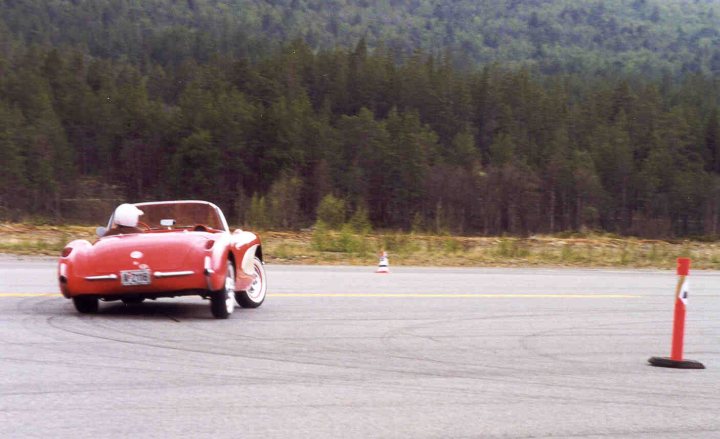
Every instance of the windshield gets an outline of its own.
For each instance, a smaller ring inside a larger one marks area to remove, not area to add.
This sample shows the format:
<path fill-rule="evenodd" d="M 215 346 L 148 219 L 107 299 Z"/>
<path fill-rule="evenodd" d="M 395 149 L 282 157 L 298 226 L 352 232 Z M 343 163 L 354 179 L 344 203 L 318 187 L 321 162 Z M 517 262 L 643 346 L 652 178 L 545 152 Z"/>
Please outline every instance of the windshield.
<path fill-rule="evenodd" d="M 166 229 L 194 228 L 195 226 L 202 225 L 213 229 L 225 231 L 228 230 L 226 221 L 219 208 L 212 203 L 197 201 L 175 201 L 171 202 L 160 202 L 140 203 L 134 204 L 144 213 L 139 217 L 140 227 L 147 225 L 151 230 Z M 110 223 L 112 226 L 112 217 Z M 162 220 L 164 224 L 160 224 Z"/>

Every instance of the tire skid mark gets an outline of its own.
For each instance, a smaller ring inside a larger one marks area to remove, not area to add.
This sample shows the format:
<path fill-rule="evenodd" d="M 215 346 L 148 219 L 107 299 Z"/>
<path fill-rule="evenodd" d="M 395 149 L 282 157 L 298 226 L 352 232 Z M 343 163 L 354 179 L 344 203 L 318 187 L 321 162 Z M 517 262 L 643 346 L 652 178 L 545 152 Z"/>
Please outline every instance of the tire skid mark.
<path fill-rule="evenodd" d="M 113 327 L 108 328 L 100 322 L 106 321 L 101 315 L 93 316 L 78 316 L 74 314 L 72 316 L 60 315 L 55 315 L 47 318 L 47 326 L 75 335 L 81 335 L 87 337 L 91 337 L 101 341 L 110 341 L 121 342 L 126 344 L 146 347 L 155 345 L 143 342 L 135 342 L 116 337 L 110 337 L 97 335 L 82 329 L 70 329 L 61 323 L 66 321 L 76 323 L 81 323 L 89 328 L 109 329 L 116 332 L 119 328 Z M 173 359 L 169 357 L 170 361 L 163 361 L 162 363 L 167 365 L 180 367 L 182 371 L 192 366 L 195 370 L 206 370 L 202 365 L 193 366 L 182 359 Z M 127 356 L 112 354 L 104 354 L 103 357 L 114 360 L 127 360 Z M 146 361 L 156 364 L 160 362 L 156 352 L 152 357 L 147 360 L 140 360 L 136 359 L 133 361 Z M 47 301 L 40 303 L 36 303 L 32 315 L 37 316 L 37 308 L 43 306 Z M 176 347 L 164 346 L 156 346 L 180 351 L 193 352 L 192 350 L 183 350 Z M 278 374 L 272 374 L 273 370 L 267 369 L 264 374 L 267 376 L 275 376 Z M 282 382 L 293 382 L 298 378 L 290 376 Z M 153 337 L 157 343 L 165 340 L 161 337 Z M 210 351 L 196 350 L 196 353 L 213 353 Z M 150 331 L 144 331 L 140 330 L 143 334 L 144 338 L 148 338 L 147 333 Z M 173 327 L 173 335 L 177 335 L 177 327 Z M 125 330 L 129 335 L 140 336 L 132 332 Z M 65 349 L 59 351 L 63 352 L 76 353 Z M 235 378 L 239 375 L 234 374 L 227 376 Z M 213 333 L 206 330 L 206 334 Z M 192 372 L 193 376 L 198 372 Z M 216 374 L 210 374 L 211 378 Z M 55 330 L 53 334 L 58 333 Z M 152 371 L 156 369 L 148 369 Z"/>
<path fill-rule="evenodd" d="M 573 325 L 560 328 L 554 328 L 536 332 L 526 335 L 521 339 L 521 343 L 524 349 L 536 356 L 549 359 L 554 361 L 571 362 L 586 364 L 593 364 L 597 361 L 567 358 L 554 354 L 543 352 L 538 348 L 531 347 L 529 342 L 549 335 L 570 331 L 574 331 L 590 329 L 592 330 L 604 328 L 626 329 L 624 328 L 619 328 L 616 323 L 609 324 L 593 323 L 594 324 Z M 625 327 L 629 326 L 652 325 L 654 328 L 662 324 L 667 324 L 667 320 L 645 320 L 641 321 L 627 322 L 623 323 Z M 576 336 L 583 336 L 587 338 L 588 334 L 558 334 L 557 337 Z M 654 333 L 643 334 L 633 333 L 632 336 L 645 335 L 654 335 Z M 601 336 L 604 334 L 593 333 L 592 336 Z M 662 330 L 663 334 L 667 333 L 667 330 Z M 617 336 L 616 333 L 611 334 Z"/>
<path fill-rule="evenodd" d="M 478 376 L 477 372 L 469 373 L 465 371 L 449 370 L 428 370 L 422 365 L 416 366 L 422 370 L 414 370 L 406 368 L 395 368 L 339 364 L 335 361 L 300 360 L 292 357 L 280 358 L 263 355 L 237 354 L 197 348 L 183 348 L 142 341 L 130 341 L 119 338 L 87 333 L 76 329 L 65 328 L 57 325 L 57 319 L 49 318 L 47 323 L 53 327 L 76 335 L 132 345 L 177 351 L 252 360 L 257 360 L 290 364 L 339 368 L 350 371 L 360 371 L 398 374 L 402 376 L 450 379 L 460 379 L 491 382 L 531 384 L 524 380 L 520 381 L 515 379 L 486 377 Z M 519 391 L 511 394 L 527 399 L 550 400 L 565 404 L 574 404 L 578 402 L 589 402 L 607 404 L 636 406 L 636 402 L 629 402 L 567 396 L 534 395 Z M 479 396 L 488 394 L 487 390 L 482 391 L 466 388 L 448 388 L 448 386 L 438 386 L 434 388 L 425 384 L 409 385 L 399 384 L 393 387 L 403 391 L 408 391 L 414 387 L 426 391 L 434 390 L 438 393 L 456 392 L 464 395 Z M 357 385 L 355 380 L 338 379 L 338 377 L 327 378 L 322 375 L 316 375 L 322 385 L 335 385 L 344 384 Z M 574 389 L 579 388 L 597 389 L 598 387 L 559 386 L 546 383 L 533 383 L 554 388 L 559 387 Z M 439 323 L 451 323 L 447 320 L 439 320 L 432 323 L 425 322 L 419 325 L 409 325 L 418 327 L 426 326 L 430 327 Z M 387 383 L 380 386 L 359 383 L 361 388 L 388 388 Z M 676 408 L 677 405 L 645 404 L 646 406 Z M 410 358 L 420 362 L 427 361 L 424 357 Z M 93 323 L 94 318 L 84 319 L 85 323 Z M 508 393 L 496 391 L 500 395 Z M 479 365 L 485 369 L 488 365 Z M 252 368 L 257 371 L 257 367 Z"/>
<path fill-rule="evenodd" d="M 546 383 L 524 379 L 507 379 L 507 382 L 514 382 L 528 385 L 529 384 L 544 387 L 580 390 L 594 390 L 611 392 L 625 397 L 630 392 L 651 396 L 673 396 L 672 391 L 664 392 L 650 391 L 640 388 L 632 389 L 623 384 L 622 388 L 596 385 L 592 386 L 576 384 L 572 385 L 568 384 Z M 464 366 L 470 369 L 465 369 L 466 372 L 476 371 L 485 369 L 502 370 L 511 370 L 526 373 L 528 368 L 519 368 L 506 365 L 499 366 L 495 364 L 479 362 L 472 363 L 462 362 L 456 362 L 445 360 L 430 359 L 426 357 L 409 355 L 402 357 L 407 359 L 431 362 L 443 365 L 458 366 Z M 402 334 L 407 331 L 417 329 L 427 329 L 439 323 L 454 323 L 459 321 L 478 320 L 488 320 L 485 318 L 478 319 L 438 320 L 433 323 L 428 323 L 413 325 L 390 331 L 390 333 L 396 332 L 400 334 L 416 337 L 414 334 Z M 526 317 L 555 316 L 555 314 L 539 315 L 541 314 L 529 314 L 531 315 L 493 316 L 488 319 L 514 317 Z M 720 400 L 715 392 L 707 392 L 704 397 L 715 400 Z M 567 361 L 563 358 L 551 358 L 557 361 Z M 523 341 L 527 336 L 518 338 Z M 388 340 L 392 339 L 395 335 L 391 335 Z M 646 323 L 656 323 L 656 321 L 650 321 Z M 609 327 L 612 325 L 605 325 Z"/>
<path fill-rule="evenodd" d="M 67 333 L 75 335 L 83 335 L 87 337 L 93 337 L 100 341 L 108 341 L 107 337 L 102 337 L 94 336 L 83 330 L 68 330 L 61 322 L 67 321 L 75 323 L 81 323 L 89 328 L 98 327 L 103 319 L 96 316 L 83 316 L 79 317 L 74 314 L 72 316 L 62 315 L 53 315 L 45 318 L 45 326 L 52 328 L 51 334 Z M 200 365 L 195 366 L 185 361 L 180 360 L 170 361 L 162 360 L 155 355 L 151 357 L 133 358 L 132 361 L 143 362 L 148 362 L 153 365 L 162 364 L 169 366 L 177 366 L 177 370 L 172 371 L 173 374 L 183 374 L 191 377 L 196 376 L 203 376 L 211 378 L 215 378 L 221 375 L 234 378 L 238 375 L 224 373 L 220 375 L 216 373 L 208 374 L 205 368 Z M 117 354 L 117 352 L 99 354 L 100 353 L 94 353 L 96 359 L 104 358 L 112 361 L 112 364 L 116 364 L 116 360 L 127 361 L 127 356 Z M 57 349 L 58 345 L 44 346 L 44 349 L 51 352 L 67 353 L 75 355 L 78 351 L 66 348 L 73 346 L 67 344 L 67 340 L 63 339 L 64 345 L 62 349 Z M 37 310 L 49 301 L 42 301 L 33 305 L 31 320 L 37 323 Z M 134 368 L 140 372 L 156 372 L 161 373 L 164 371 L 157 368 L 146 368 L 138 367 Z M 186 372 L 190 367 L 196 370 Z M 40 332 L 34 331 L 35 332 L 45 336 L 44 332 Z M 35 323 L 31 328 L 38 329 Z M 127 342 L 132 346 L 133 342 Z M 112 330 L 117 330 L 117 328 L 112 328 Z M 55 331 L 59 330 L 63 332 Z"/>
<path fill-rule="evenodd" d="M 105 341 L 125 344 L 131 347 L 153 348 L 153 355 L 146 360 L 140 361 L 148 361 L 156 365 L 159 361 L 156 350 L 161 349 L 188 353 L 209 354 L 216 354 L 215 352 L 196 349 L 185 349 L 175 346 L 169 346 L 162 343 L 162 339 L 154 338 L 149 341 L 140 340 L 136 341 L 127 340 L 122 338 L 101 334 L 90 333 L 73 328 L 69 328 L 58 324 L 55 319 L 51 319 L 48 324 L 56 329 L 73 334 Z M 214 373 L 201 372 L 207 370 L 204 364 L 200 363 L 194 364 L 187 361 L 187 359 L 171 357 L 165 357 L 163 364 L 170 366 L 176 366 L 182 370 L 194 369 L 186 373 L 190 376 L 202 375 L 213 378 L 221 378 L 225 377 L 236 378 L 241 375 L 244 380 L 246 375 L 242 375 L 232 369 L 224 369 L 224 373 Z M 128 359 L 124 356 L 110 355 L 105 357 L 116 359 Z M 269 376 L 273 376 L 270 369 L 266 369 Z M 288 380 L 278 380 L 281 382 L 292 382 Z"/>
<path fill-rule="evenodd" d="M 163 346 L 142 342 L 134 342 L 113 337 L 101 336 L 61 327 L 56 324 L 56 318 L 52 318 L 49 323 L 54 327 L 74 334 L 105 340 L 115 341 L 134 345 L 149 346 L 175 350 L 179 351 L 233 356 L 234 357 L 239 357 L 274 361 L 296 363 L 308 364 L 308 360 L 302 360 L 286 358 L 278 358 L 274 357 L 270 358 L 263 356 L 261 357 L 256 355 L 252 356 L 243 355 L 241 356 L 198 349 L 193 349 L 181 348 L 174 346 Z M 331 362 L 324 361 L 318 362 L 316 358 L 311 364 L 330 367 L 338 367 L 364 370 L 358 366 L 351 367 L 346 364 L 338 364 Z M 94 316 L 87 318 L 82 318 L 81 321 L 86 321 L 93 324 L 100 319 Z M 404 372 L 400 369 L 384 369 L 381 371 L 388 371 L 397 373 Z M 439 388 L 438 391 L 447 392 L 447 388 Z M 378 370 L 374 368 L 367 368 L 367 370 Z M 356 380 L 348 380 L 348 382 L 353 382 Z M 319 378 L 324 378 L 324 376 L 319 376 Z M 347 353 L 347 350 L 342 351 Z"/>

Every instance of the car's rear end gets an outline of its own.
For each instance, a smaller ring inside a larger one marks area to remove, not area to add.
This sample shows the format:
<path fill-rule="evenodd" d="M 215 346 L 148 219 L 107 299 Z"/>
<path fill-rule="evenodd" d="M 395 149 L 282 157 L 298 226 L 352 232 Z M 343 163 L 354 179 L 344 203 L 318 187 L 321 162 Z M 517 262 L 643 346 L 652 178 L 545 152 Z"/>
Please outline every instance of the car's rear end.
<path fill-rule="evenodd" d="M 59 270 L 60 287 L 64 297 L 92 296 L 109 300 L 127 297 L 169 297 L 187 294 L 197 294 L 212 288 L 212 278 L 209 273 L 212 269 L 211 249 L 214 244 L 211 233 L 180 231 L 161 232 L 110 236 L 100 239 L 93 245 L 84 245 L 73 247 L 60 259 Z"/>
<path fill-rule="evenodd" d="M 171 297 L 185 295 L 199 295 L 210 299 L 212 313 L 217 318 L 227 318 L 234 308 L 236 287 L 257 285 L 256 276 L 241 273 L 236 276 L 237 268 L 234 252 L 238 252 L 242 245 L 251 246 L 250 242 L 232 246 L 233 239 L 224 216 L 217 206 L 206 201 L 186 200 L 139 203 L 134 205 L 123 204 L 116 209 L 107 226 L 98 228 L 99 239 L 94 243 L 82 240 L 70 242 L 64 249 L 58 265 L 58 276 L 62 295 L 72 299 L 77 310 L 84 313 L 98 311 L 98 300 L 122 300 L 128 303 L 136 303 L 148 298 Z M 255 289 L 264 292 L 252 305 L 259 306 L 263 299 L 265 289 Z M 134 217 L 120 208 L 131 206 L 128 210 Z M 237 299 L 244 307 L 243 297 Z M 252 234 L 258 245 L 260 241 Z M 242 262 L 244 257 L 240 256 L 238 262 Z"/>

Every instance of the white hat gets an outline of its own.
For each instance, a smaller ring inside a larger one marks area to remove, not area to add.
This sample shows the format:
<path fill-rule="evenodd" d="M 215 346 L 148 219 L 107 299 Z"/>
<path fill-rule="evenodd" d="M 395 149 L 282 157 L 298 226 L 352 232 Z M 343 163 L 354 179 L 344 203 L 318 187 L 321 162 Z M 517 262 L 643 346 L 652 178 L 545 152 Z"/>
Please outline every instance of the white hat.
<path fill-rule="evenodd" d="M 121 226 L 136 227 L 138 223 L 140 215 L 143 215 L 143 212 L 134 205 L 125 203 L 120 205 L 115 209 L 114 218 L 114 223 Z"/>

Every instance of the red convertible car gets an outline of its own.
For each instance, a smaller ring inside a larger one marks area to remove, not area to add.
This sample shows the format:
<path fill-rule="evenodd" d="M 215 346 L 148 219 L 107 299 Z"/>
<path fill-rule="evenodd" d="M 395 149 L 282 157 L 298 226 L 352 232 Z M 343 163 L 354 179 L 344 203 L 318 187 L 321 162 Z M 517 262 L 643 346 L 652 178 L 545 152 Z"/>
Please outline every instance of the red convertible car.
<path fill-rule="evenodd" d="M 214 204 L 202 201 L 170 201 L 119 205 L 111 217 L 107 227 L 98 227 L 98 239 L 93 243 L 86 240 L 75 240 L 66 245 L 59 260 L 58 277 L 61 291 L 64 297 L 72 299 L 76 309 L 82 313 L 97 313 L 99 300 L 108 301 L 121 300 L 127 304 L 165 297 L 197 295 L 210 300 L 212 315 L 217 318 L 227 318 L 234 310 L 235 302 L 242 307 L 257 308 L 264 302 L 267 287 L 260 239 L 253 233 L 240 230 L 230 231 L 222 211 Z"/>

